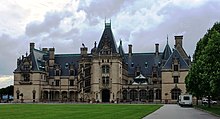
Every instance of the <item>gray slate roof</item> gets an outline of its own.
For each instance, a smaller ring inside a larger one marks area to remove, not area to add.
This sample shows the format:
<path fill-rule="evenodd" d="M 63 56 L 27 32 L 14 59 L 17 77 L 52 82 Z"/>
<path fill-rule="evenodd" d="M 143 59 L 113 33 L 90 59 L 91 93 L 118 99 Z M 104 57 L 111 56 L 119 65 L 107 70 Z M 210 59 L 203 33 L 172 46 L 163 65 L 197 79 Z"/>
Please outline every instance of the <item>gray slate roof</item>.
<path fill-rule="evenodd" d="M 99 52 L 103 49 L 103 45 L 106 41 L 107 39 L 110 44 L 110 47 L 112 51 L 112 53 L 118 53 L 117 45 L 116 45 L 115 41 L 111 28 L 111 23 L 105 23 L 105 28 L 100 40 L 98 45 L 97 52 Z"/>
<path fill-rule="evenodd" d="M 133 53 L 131 57 L 129 59 L 129 55 L 127 53 L 125 56 L 127 60 L 128 66 L 128 75 L 134 75 L 135 69 L 136 66 L 140 67 L 141 73 L 142 74 L 146 77 L 147 76 L 151 75 L 152 73 L 152 68 L 155 64 L 157 66 L 162 63 L 161 62 L 162 53 L 159 53 L 159 56 L 156 56 L 155 53 Z M 159 71 L 160 73 L 160 68 L 158 69 Z M 160 77 L 160 74 L 159 75 Z"/>
<path fill-rule="evenodd" d="M 172 63 L 174 58 L 178 58 L 179 60 L 180 65 L 180 69 L 189 69 L 189 67 L 185 60 L 184 60 L 180 54 L 177 49 L 174 49 L 173 53 L 172 53 L 168 59 L 165 64 L 162 68 L 165 69 L 172 69 Z"/>

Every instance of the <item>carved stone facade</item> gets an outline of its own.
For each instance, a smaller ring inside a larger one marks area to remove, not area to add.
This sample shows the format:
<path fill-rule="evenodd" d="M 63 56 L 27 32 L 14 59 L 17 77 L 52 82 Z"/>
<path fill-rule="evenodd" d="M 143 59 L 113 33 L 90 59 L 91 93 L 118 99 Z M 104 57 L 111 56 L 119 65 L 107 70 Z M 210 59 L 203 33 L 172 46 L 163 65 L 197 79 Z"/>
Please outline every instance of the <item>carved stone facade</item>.
<path fill-rule="evenodd" d="M 149 53 L 132 53 L 132 45 L 129 44 L 128 53 L 124 53 L 121 40 L 118 47 L 117 47 L 111 28 L 111 23 L 105 23 L 104 31 L 98 44 L 95 42 L 90 54 L 84 44 L 80 49 L 81 53 L 77 54 L 55 54 L 55 48 L 51 48 L 35 49 L 34 43 L 30 43 L 30 53 L 17 60 L 17 67 L 14 72 L 14 102 L 80 102 L 78 101 L 84 102 L 88 101 L 95 102 L 129 102 L 133 101 L 138 102 L 167 102 L 171 103 L 176 101 L 176 97 L 180 94 L 186 93 L 184 81 L 189 69 L 190 63 L 190 57 L 187 56 L 182 46 L 182 36 L 175 36 L 176 42 L 173 52 L 172 52 L 167 42 L 163 52 L 159 52 L 159 44 L 155 44 L 155 52 Z"/>

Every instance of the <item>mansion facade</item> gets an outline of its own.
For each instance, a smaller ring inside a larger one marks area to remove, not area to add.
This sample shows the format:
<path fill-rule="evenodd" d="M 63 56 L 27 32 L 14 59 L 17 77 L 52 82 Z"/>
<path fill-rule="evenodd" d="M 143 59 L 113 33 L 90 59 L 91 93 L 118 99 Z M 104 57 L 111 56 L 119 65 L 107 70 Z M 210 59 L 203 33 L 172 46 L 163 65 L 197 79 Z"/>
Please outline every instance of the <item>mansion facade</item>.
<path fill-rule="evenodd" d="M 99 43 L 94 42 L 94 46 L 89 52 L 87 47 L 83 43 L 79 54 L 55 54 L 55 48 L 48 48 L 36 49 L 34 43 L 30 43 L 30 52 L 17 59 L 17 67 L 14 71 L 14 102 L 84 102 L 88 101 L 97 102 L 126 102 L 137 101 L 141 102 L 168 103 L 176 102 L 178 95 L 186 93 L 185 83 L 185 78 L 188 72 L 191 63 L 190 56 L 187 55 L 182 45 L 183 36 L 175 36 L 175 45 L 172 51 L 168 43 L 168 41 L 162 53 L 159 50 L 159 44 L 155 44 L 155 52 L 150 52 L 136 53 L 132 52 L 132 45 L 128 45 L 128 53 L 125 53 L 122 46 L 122 40 L 117 47 L 111 28 L 111 23 L 105 23 L 105 27 Z"/>

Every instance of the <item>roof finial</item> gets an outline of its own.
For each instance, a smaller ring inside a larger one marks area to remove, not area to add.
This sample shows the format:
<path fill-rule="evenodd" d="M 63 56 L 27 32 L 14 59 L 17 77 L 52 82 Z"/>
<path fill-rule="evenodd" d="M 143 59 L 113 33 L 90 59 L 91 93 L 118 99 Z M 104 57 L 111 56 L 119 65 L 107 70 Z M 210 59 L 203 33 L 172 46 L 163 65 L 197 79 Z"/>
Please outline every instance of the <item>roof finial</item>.
<path fill-rule="evenodd" d="M 167 45 L 168 43 L 168 33 L 167 35 Z"/>
<path fill-rule="evenodd" d="M 104 22 L 106 23 L 106 16 Z"/>
<path fill-rule="evenodd" d="M 122 40 L 120 38 L 120 46 L 122 46 Z"/>

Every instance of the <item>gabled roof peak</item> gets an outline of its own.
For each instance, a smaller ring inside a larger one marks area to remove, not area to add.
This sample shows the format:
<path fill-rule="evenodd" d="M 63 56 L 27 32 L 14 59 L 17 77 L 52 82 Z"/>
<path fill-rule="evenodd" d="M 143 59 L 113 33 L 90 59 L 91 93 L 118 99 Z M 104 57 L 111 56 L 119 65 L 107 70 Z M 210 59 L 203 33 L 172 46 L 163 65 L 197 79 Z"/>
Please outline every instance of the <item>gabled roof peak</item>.
<path fill-rule="evenodd" d="M 105 28 L 102 35 L 97 48 L 97 53 L 106 54 L 118 53 L 118 51 L 115 41 L 111 28 L 111 20 L 109 23 L 105 22 Z"/>

